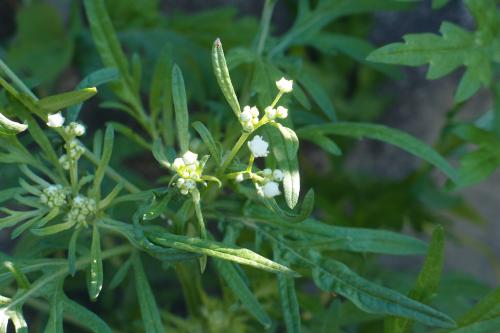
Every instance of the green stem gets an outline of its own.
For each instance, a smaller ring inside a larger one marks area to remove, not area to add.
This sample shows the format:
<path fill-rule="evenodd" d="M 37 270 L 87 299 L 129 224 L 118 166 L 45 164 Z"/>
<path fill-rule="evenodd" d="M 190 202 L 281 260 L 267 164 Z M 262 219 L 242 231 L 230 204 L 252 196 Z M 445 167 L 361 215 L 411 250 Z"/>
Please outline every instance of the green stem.
<path fill-rule="evenodd" d="M 27 94 L 35 100 L 38 100 L 37 96 L 32 92 L 6 64 L 0 58 L 0 69 L 4 72 L 6 76 L 10 78 L 13 83 L 21 90 L 25 93 Z"/>
<path fill-rule="evenodd" d="M 137 193 L 141 191 L 138 187 L 133 184 L 120 175 L 117 171 L 115 171 L 112 167 L 108 166 L 106 169 L 106 175 L 107 175 L 118 183 L 123 183 L 123 186 L 131 193 Z M 90 150 L 86 149 L 84 155 L 84 156 L 97 166 L 98 164 L 99 166 L 99 160 Z"/>
<path fill-rule="evenodd" d="M 218 173 L 220 177 L 225 171 L 239 151 L 248 138 L 251 134 L 246 132 L 242 133 L 240 137 L 227 156 L 224 160 L 222 165 Z"/>
<path fill-rule="evenodd" d="M 272 16 L 275 4 L 276 4 L 276 0 L 266 0 L 263 9 L 260 24 L 260 31 L 258 43 L 256 52 L 259 57 L 262 54 L 269 31 L 270 23 Z"/>

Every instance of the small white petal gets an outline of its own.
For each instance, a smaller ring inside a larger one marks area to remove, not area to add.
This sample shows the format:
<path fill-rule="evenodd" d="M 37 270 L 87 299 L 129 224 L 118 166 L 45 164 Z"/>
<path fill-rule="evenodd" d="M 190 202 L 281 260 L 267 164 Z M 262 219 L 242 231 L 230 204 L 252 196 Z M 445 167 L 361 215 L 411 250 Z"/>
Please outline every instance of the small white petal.
<path fill-rule="evenodd" d="M 186 165 L 190 165 L 194 164 L 197 160 L 198 156 L 199 155 L 190 151 L 186 151 L 182 157 L 183 160 Z"/>
<path fill-rule="evenodd" d="M 284 176 L 283 172 L 281 170 L 277 169 L 273 171 L 273 179 L 277 182 L 281 182 L 283 180 Z"/>
<path fill-rule="evenodd" d="M 183 159 L 181 158 L 176 158 L 173 163 L 172 166 L 174 170 L 178 170 L 182 167 L 185 166 L 185 163 Z"/>
<path fill-rule="evenodd" d="M 48 119 L 47 126 L 51 127 L 56 128 L 63 126 L 65 119 L 62 115 L 61 112 L 57 112 L 59 113 L 52 114 L 48 116 Z"/>
<path fill-rule="evenodd" d="M 250 112 L 253 117 L 258 117 L 259 115 L 259 111 L 257 107 L 255 106 L 254 106 L 250 108 Z"/>
<path fill-rule="evenodd" d="M 276 81 L 276 85 L 279 90 L 284 93 L 288 93 L 292 91 L 293 89 L 293 80 L 288 80 L 283 77 L 278 81 Z"/>
<path fill-rule="evenodd" d="M 288 117 L 288 109 L 282 106 L 278 106 L 276 110 L 276 116 L 283 119 Z"/>
<path fill-rule="evenodd" d="M 74 134 L 77 136 L 81 136 L 85 134 L 85 128 L 82 124 L 76 123 L 74 126 Z"/>
<path fill-rule="evenodd" d="M 244 177 L 242 173 L 241 173 L 237 175 L 235 179 L 236 182 L 242 182 L 244 179 Z"/>
<path fill-rule="evenodd" d="M 243 109 L 245 110 L 240 114 L 240 118 L 242 122 L 246 122 L 250 121 L 253 117 L 250 111 L 251 110 L 247 110 Z"/>
<path fill-rule="evenodd" d="M 274 120 L 276 117 L 276 109 L 271 107 L 272 106 L 269 106 L 265 108 L 265 113 L 267 116 L 269 120 Z"/>
<path fill-rule="evenodd" d="M 262 136 L 256 135 L 252 140 L 248 142 L 248 146 L 251 152 L 255 158 L 260 157 L 266 157 L 269 153 L 268 149 L 269 145 L 266 141 L 263 140 Z"/>
<path fill-rule="evenodd" d="M 279 189 L 279 184 L 273 181 L 269 181 L 271 182 L 267 182 L 263 187 L 262 185 L 262 192 L 265 197 L 270 198 L 274 197 L 281 194 L 281 193 Z"/>

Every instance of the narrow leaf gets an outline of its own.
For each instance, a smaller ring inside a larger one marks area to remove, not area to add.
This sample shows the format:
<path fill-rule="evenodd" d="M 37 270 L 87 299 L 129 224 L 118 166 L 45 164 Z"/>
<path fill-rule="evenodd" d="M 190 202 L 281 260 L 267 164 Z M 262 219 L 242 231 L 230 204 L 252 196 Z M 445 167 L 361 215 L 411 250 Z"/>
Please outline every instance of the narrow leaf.
<path fill-rule="evenodd" d="M 101 254 L 101 250 L 100 235 L 98 227 L 94 224 L 92 236 L 91 251 L 90 256 L 91 258 L 89 271 L 89 275 L 87 279 L 88 289 L 89 295 L 91 300 L 95 301 L 99 295 L 102 288 L 103 282 L 103 266 Z"/>
<path fill-rule="evenodd" d="M 112 331 L 108 325 L 99 317 L 85 307 L 81 305 L 66 297 L 64 297 L 64 313 L 70 316 L 81 324 L 85 327 L 89 328 L 92 332 L 97 333 L 112 333 Z"/>
<path fill-rule="evenodd" d="M 197 131 L 201 138 L 211 155 L 215 160 L 217 165 L 221 165 L 221 152 L 210 132 L 205 126 L 204 124 L 198 121 L 197 121 L 192 124 L 193 128 Z"/>
<path fill-rule="evenodd" d="M 177 65 L 174 65 L 172 72 L 172 94 L 175 111 L 175 115 L 177 134 L 181 151 L 183 153 L 189 150 L 189 137 L 188 126 L 189 120 L 185 87 L 184 81 L 182 73 L 180 69 Z"/>
<path fill-rule="evenodd" d="M 0 114 L 0 135 L 10 136 L 15 135 L 24 131 L 28 128 L 28 125 L 19 123 L 11 120 L 6 117 L 1 113 Z"/>
<path fill-rule="evenodd" d="M 212 63 L 214 71 L 218 84 L 222 91 L 225 98 L 237 117 L 239 118 L 241 111 L 239 103 L 234 89 L 232 84 L 222 46 L 220 39 L 216 39 L 213 45 L 212 52 Z"/>
<path fill-rule="evenodd" d="M 73 105 L 79 104 L 95 95 L 97 93 L 97 89 L 94 87 L 90 88 L 86 88 L 76 91 L 69 92 L 46 97 L 37 101 L 37 106 L 44 110 L 45 112 L 50 113 L 59 111 Z"/>
<path fill-rule="evenodd" d="M 100 198 L 101 190 L 101 184 L 103 179 L 110 160 L 113 149 L 114 139 L 114 128 L 108 125 L 105 132 L 103 148 L 102 154 L 98 165 L 95 173 L 94 180 L 92 188 L 93 194 Z"/>

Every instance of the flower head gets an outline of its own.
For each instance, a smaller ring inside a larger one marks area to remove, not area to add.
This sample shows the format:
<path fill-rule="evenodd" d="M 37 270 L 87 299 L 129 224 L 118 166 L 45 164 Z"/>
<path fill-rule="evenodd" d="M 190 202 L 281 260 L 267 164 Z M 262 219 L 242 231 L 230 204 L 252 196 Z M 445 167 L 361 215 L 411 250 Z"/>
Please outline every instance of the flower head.
<path fill-rule="evenodd" d="M 71 122 L 69 125 L 64 128 L 66 134 L 73 137 L 77 136 L 81 136 L 85 134 L 86 131 L 84 126 L 82 124 L 75 122 Z"/>
<path fill-rule="evenodd" d="M 67 216 L 68 221 L 75 221 L 81 224 L 86 224 L 89 218 L 90 217 L 95 214 L 97 210 L 97 206 L 95 200 L 82 195 L 78 195 L 73 199 L 71 208 Z"/>
<path fill-rule="evenodd" d="M 245 131 L 249 132 L 253 131 L 253 130 L 255 126 L 259 121 L 259 111 L 257 107 L 253 106 L 251 107 L 247 105 L 243 109 L 243 110 L 240 115 L 240 121 Z"/>
<path fill-rule="evenodd" d="M 280 190 L 279 189 L 279 185 L 278 183 L 273 181 L 269 181 L 261 187 L 261 191 L 263 196 L 267 198 L 272 198 L 276 196 L 281 194 Z"/>
<path fill-rule="evenodd" d="M 275 169 L 272 174 L 273 180 L 277 182 L 281 182 L 284 178 L 284 176 L 283 172 L 279 169 Z"/>
<path fill-rule="evenodd" d="M 268 149 L 269 145 L 268 142 L 264 141 L 262 136 L 256 135 L 252 140 L 248 142 L 248 146 L 251 152 L 255 158 L 260 157 L 266 157 L 269 153 Z"/>
<path fill-rule="evenodd" d="M 201 175 L 203 170 L 203 166 L 204 160 L 198 162 L 198 154 L 194 153 L 190 151 L 186 151 L 182 156 L 175 159 L 171 166 L 172 170 L 176 172 L 179 178 L 176 180 L 175 185 L 180 191 L 184 195 L 186 195 L 196 188 L 196 182 L 201 180 Z"/>
<path fill-rule="evenodd" d="M 62 185 L 50 185 L 42 190 L 42 194 L 40 196 L 40 201 L 44 204 L 51 208 L 59 207 L 63 206 L 67 203 L 66 198 L 68 191 L 64 189 Z"/>
<path fill-rule="evenodd" d="M 277 117 L 282 119 L 287 118 L 288 114 L 288 109 L 282 106 L 278 106 L 276 110 L 276 117 Z"/>
<path fill-rule="evenodd" d="M 183 162 L 187 165 L 191 165 L 196 163 L 198 158 L 198 154 L 194 153 L 190 151 L 186 151 L 182 157 Z"/>
<path fill-rule="evenodd" d="M 267 106 L 265 109 L 265 113 L 267 117 L 269 120 L 273 120 L 275 119 L 277 114 L 277 110 L 271 106 Z"/>
<path fill-rule="evenodd" d="M 48 116 L 48 122 L 46 123 L 48 127 L 58 128 L 62 126 L 63 126 L 65 119 L 62 115 L 61 112 L 57 112 L 59 113 L 52 114 Z"/>
<path fill-rule="evenodd" d="M 283 77 L 278 81 L 276 81 L 276 85 L 279 90 L 283 93 L 288 93 L 292 91 L 293 89 L 293 80 L 288 80 Z"/>

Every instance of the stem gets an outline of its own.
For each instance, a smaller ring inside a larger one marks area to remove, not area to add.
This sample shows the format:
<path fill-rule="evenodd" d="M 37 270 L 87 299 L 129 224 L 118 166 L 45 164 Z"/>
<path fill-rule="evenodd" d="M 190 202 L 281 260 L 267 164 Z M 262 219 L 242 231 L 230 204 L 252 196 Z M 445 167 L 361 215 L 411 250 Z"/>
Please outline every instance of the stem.
<path fill-rule="evenodd" d="M 280 90 L 274 100 L 271 105 L 272 108 L 274 108 L 280 99 L 283 95 L 284 94 L 283 91 Z"/>
<path fill-rule="evenodd" d="M 218 173 L 219 176 L 222 175 L 227 168 L 230 164 L 241 148 L 251 134 L 246 132 L 242 133 L 240 137 L 227 156 L 224 160 L 222 165 Z"/>
<path fill-rule="evenodd" d="M 249 161 L 246 171 L 247 172 L 251 172 L 252 168 L 255 158 L 253 154 L 250 154 Z"/>
<path fill-rule="evenodd" d="M 131 193 L 137 193 L 141 191 L 139 188 L 127 180 L 111 167 L 107 166 L 106 170 L 106 174 L 112 179 L 116 181 L 118 183 L 123 183 L 124 187 Z M 86 149 L 84 153 L 84 156 L 97 166 L 99 164 L 99 160 L 98 159 L 90 150 Z"/>
<path fill-rule="evenodd" d="M 72 160 L 70 160 L 70 181 L 73 195 L 77 195 L 78 191 L 78 161 Z"/>
<path fill-rule="evenodd" d="M 276 1 L 274 0 L 266 0 L 263 9 L 260 24 L 260 31 L 258 43 L 256 52 L 259 57 L 262 54 L 268 34 L 271 20 L 274 8 Z"/>

